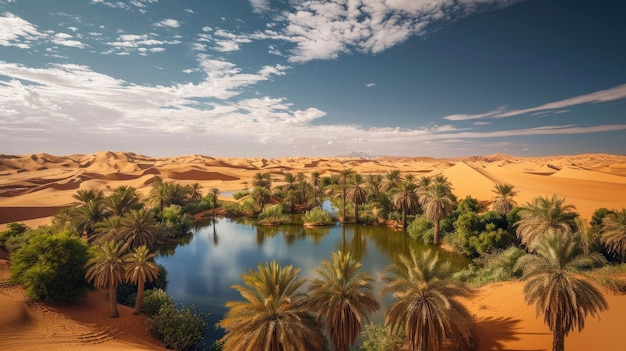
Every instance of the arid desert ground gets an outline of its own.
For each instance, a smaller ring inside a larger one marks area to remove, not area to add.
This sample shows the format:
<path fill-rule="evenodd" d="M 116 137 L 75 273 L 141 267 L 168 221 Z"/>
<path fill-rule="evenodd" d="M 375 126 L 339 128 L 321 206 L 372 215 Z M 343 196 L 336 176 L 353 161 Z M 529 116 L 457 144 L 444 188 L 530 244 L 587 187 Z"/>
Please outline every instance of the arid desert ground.
<path fill-rule="evenodd" d="M 460 199 L 468 196 L 487 201 L 492 199 L 494 183 L 511 183 L 519 193 L 515 198 L 520 206 L 536 197 L 558 195 L 566 198 L 566 203 L 575 205 L 579 214 L 588 220 L 597 208 L 620 209 L 626 207 L 626 156 L 599 154 L 527 158 L 499 155 L 451 159 L 437 159 L 425 157 L 405 158 L 302 158 L 260 159 L 222 158 L 194 155 L 166 158 L 156 158 L 123 152 L 101 152 L 87 155 L 56 156 L 45 154 L 12 156 L 0 154 L 0 231 L 5 229 L 7 223 L 22 222 L 31 227 L 50 223 L 50 218 L 58 209 L 73 204 L 73 196 L 78 189 L 102 189 L 106 194 L 120 185 L 130 185 L 147 194 L 155 177 L 184 184 L 199 183 L 203 189 L 218 188 L 222 193 L 247 188 L 256 172 L 269 172 L 278 183 L 283 172 L 302 172 L 307 175 L 314 171 L 327 175 L 349 168 L 363 174 L 382 173 L 398 168 L 403 174 L 427 175 L 444 174 L 452 182 L 454 194 Z M 121 306 L 119 319 L 109 319 L 105 295 L 101 292 L 93 292 L 77 306 L 62 306 L 35 304 L 25 301 L 20 287 L 0 286 L 0 350 L 44 350 L 52 348 L 78 350 L 160 350 L 158 343 L 147 333 L 141 317 L 132 315 L 132 311 Z M 480 350 L 550 350 L 552 337 L 541 317 L 536 317 L 534 307 L 525 305 L 520 282 L 506 282 L 481 288 L 477 296 L 467 303 L 476 319 Z M 609 310 L 601 313 L 601 318 L 588 318 L 583 332 L 570 334 L 566 340 L 566 350 L 615 350 L 626 345 L 626 334 L 622 332 L 626 314 L 626 296 L 612 294 L 607 291 L 605 295 L 609 303 Z M 8 262 L 3 259 L 0 263 L 0 283 L 9 277 Z"/>

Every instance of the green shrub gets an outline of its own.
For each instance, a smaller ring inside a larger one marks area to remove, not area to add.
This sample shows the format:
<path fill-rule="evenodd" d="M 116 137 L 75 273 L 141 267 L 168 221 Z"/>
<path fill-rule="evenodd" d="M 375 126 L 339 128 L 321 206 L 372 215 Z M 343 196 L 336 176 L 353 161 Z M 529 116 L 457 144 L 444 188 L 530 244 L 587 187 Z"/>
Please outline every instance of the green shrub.
<path fill-rule="evenodd" d="M 238 200 L 251 194 L 249 189 L 245 189 L 237 192 L 235 192 L 233 194 L 233 198 L 236 200 Z"/>
<path fill-rule="evenodd" d="M 147 290 L 145 291 L 141 306 L 141 311 L 150 317 L 157 315 L 160 309 L 165 306 L 172 305 L 173 307 L 174 303 L 173 298 L 167 294 L 164 290 L 160 289 L 155 289 L 151 290 Z"/>
<path fill-rule="evenodd" d="M 434 226 L 433 222 L 429 220 L 426 216 L 422 214 L 415 217 L 415 220 L 408 225 L 407 230 L 409 237 L 415 240 L 426 243 L 432 243 L 434 236 Z"/>
<path fill-rule="evenodd" d="M 271 205 L 264 208 L 263 212 L 258 215 L 260 225 L 261 224 L 279 224 L 286 223 L 290 222 L 290 216 L 283 213 L 283 207 L 280 203 L 275 205 Z"/>
<path fill-rule="evenodd" d="M 54 235 L 42 234 L 37 234 L 11 256 L 11 281 L 23 285 L 29 298 L 35 300 L 41 300 L 57 302 L 67 302 L 72 303 L 85 294 L 88 285 L 85 279 L 85 265 L 89 259 L 88 245 L 80 238 L 63 232 Z"/>
<path fill-rule="evenodd" d="M 383 326 L 383 325 L 372 322 L 366 325 L 362 333 L 363 342 L 358 351 L 388 351 L 399 350 L 403 342 L 403 336 L 399 335 L 393 335 L 388 327 Z"/>
<path fill-rule="evenodd" d="M 173 305 L 164 305 L 154 317 L 149 320 L 149 325 L 151 329 L 162 341 L 166 347 L 178 350 L 185 350 L 189 349 L 201 341 L 204 332 L 208 326 L 205 320 L 197 313 L 191 309 L 184 307 L 179 310 Z"/>
<path fill-rule="evenodd" d="M 320 207 L 316 207 L 306 212 L 303 216 L 303 220 L 305 224 L 318 225 L 331 225 L 335 223 L 334 219 L 332 217 L 331 213 L 327 211 Z"/>
<path fill-rule="evenodd" d="M 25 225 L 21 223 L 9 223 L 7 226 L 7 230 L 1 233 L 0 234 L 0 247 L 7 249 L 5 245 L 8 239 L 12 237 L 16 237 L 24 234 L 29 228 Z"/>
<path fill-rule="evenodd" d="M 512 279 L 521 277 L 522 271 L 516 266 L 518 259 L 526 254 L 525 251 L 516 247 L 511 247 L 501 252 L 489 254 L 484 257 L 475 260 L 468 268 L 454 274 L 454 278 L 478 286 L 483 286 L 492 283 L 503 281 L 507 281 Z"/>

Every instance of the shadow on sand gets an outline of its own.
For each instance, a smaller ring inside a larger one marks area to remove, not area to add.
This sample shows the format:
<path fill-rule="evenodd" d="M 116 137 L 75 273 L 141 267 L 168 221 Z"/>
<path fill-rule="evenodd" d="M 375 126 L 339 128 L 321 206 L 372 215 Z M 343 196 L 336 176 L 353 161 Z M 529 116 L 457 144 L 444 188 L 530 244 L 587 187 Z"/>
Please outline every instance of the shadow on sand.
<path fill-rule="evenodd" d="M 479 350 L 491 350 L 514 351 L 547 351 L 547 349 L 512 349 L 506 347 L 508 343 L 515 341 L 520 340 L 520 335 L 533 334 L 549 335 L 551 333 L 520 333 L 517 325 L 522 321 L 518 319 L 499 317 L 500 318 L 488 317 L 476 319 L 475 328 Z"/>

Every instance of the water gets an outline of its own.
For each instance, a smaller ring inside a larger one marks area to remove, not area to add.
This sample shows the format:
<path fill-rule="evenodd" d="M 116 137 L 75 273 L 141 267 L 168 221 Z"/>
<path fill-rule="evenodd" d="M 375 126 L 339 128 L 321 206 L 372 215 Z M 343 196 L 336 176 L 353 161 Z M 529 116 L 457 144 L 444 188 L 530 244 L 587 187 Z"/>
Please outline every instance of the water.
<path fill-rule="evenodd" d="M 420 251 L 429 247 L 411 240 L 404 233 L 384 227 L 341 225 L 316 229 L 305 229 L 300 223 L 273 227 L 256 226 L 254 220 L 218 219 L 215 226 L 210 225 L 197 228 L 191 240 L 159 255 L 156 260 L 158 264 L 165 266 L 168 272 L 167 292 L 176 302 L 194 306 L 199 312 L 208 313 L 207 320 L 209 327 L 203 343 L 205 348 L 223 335 L 223 330 L 214 327 L 226 312 L 225 303 L 242 299 L 238 292 L 230 287 L 235 284 L 243 284 L 241 275 L 249 269 L 256 269 L 260 262 L 276 260 L 282 265 L 292 265 L 301 269 L 300 278 L 316 278 L 314 271 L 322 260 L 329 259 L 332 252 L 339 250 L 348 251 L 363 264 L 362 270 L 366 271 L 376 279 L 373 286 L 382 309 L 370 316 L 370 321 L 383 323 L 385 311 L 392 298 L 378 293 L 383 284 L 379 277 L 385 268 L 402 254 L 406 255 L 412 250 Z M 464 258 L 441 250 L 440 255 L 450 261 L 459 268 L 467 263 Z"/>

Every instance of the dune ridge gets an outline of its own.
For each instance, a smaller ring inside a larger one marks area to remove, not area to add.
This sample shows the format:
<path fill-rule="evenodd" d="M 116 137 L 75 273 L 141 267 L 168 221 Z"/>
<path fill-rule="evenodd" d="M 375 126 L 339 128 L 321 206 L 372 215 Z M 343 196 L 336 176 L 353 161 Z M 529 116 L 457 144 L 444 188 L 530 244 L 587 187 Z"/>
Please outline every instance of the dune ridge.
<path fill-rule="evenodd" d="M 452 184 L 454 193 L 460 199 L 470 195 L 482 201 L 491 201 L 493 184 L 506 182 L 514 185 L 518 191 L 517 202 L 523 204 L 538 196 L 550 196 L 554 194 L 565 197 L 587 219 L 599 207 L 622 209 L 626 195 L 626 155 L 588 154 L 541 157 L 519 157 L 502 154 L 458 158 L 398 157 L 385 156 L 369 158 L 357 157 L 226 158 L 214 157 L 197 154 L 159 158 L 128 152 L 103 151 L 98 153 L 57 156 L 44 153 L 25 155 L 0 155 L 0 228 L 10 222 L 49 217 L 43 208 L 61 208 L 73 204 L 72 196 L 79 189 L 101 189 L 107 194 L 116 187 L 122 185 L 133 186 L 146 195 L 155 177 L 184 184 L 199 183 L 204 190 L 215 187 L 223 191 L 236 191 L 250 186 L 253 176 L 258 172 L 269 172 L 276 183 L 280 183 L 285 172 L 310 174 L 316 171 L 325 176 L 349 168 L 364 174 L 385 173 L 393 169 L 418 176 L 444 174 Z"/>

